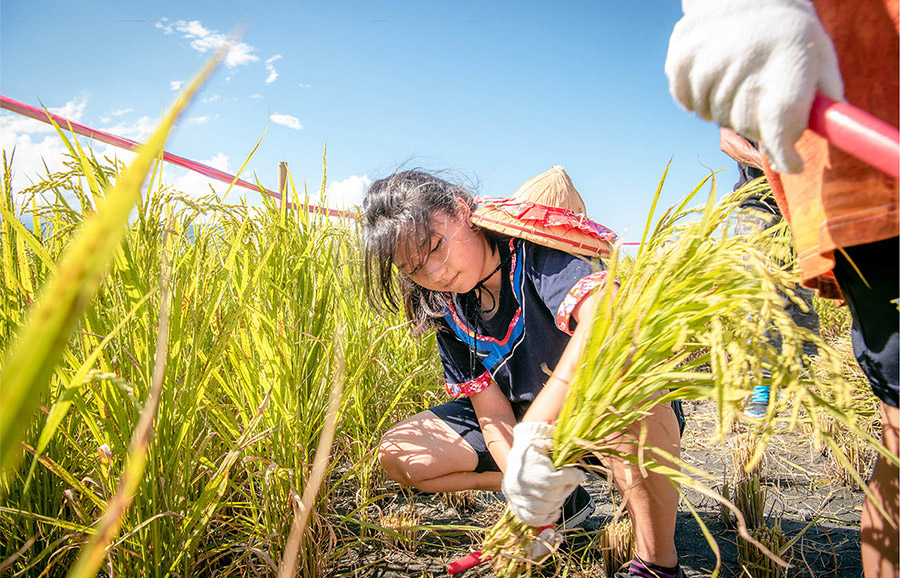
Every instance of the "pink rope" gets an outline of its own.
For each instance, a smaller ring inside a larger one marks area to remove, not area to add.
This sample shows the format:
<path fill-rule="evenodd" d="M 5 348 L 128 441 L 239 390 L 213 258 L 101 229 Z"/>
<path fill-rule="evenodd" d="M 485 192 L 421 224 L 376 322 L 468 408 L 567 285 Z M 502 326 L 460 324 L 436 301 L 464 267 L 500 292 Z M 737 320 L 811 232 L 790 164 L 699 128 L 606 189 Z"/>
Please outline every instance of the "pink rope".
<path fill-rule="evenodd" d="M 61 129 L 68 129 L 77 134 L 124 149 L 134 151 L 140 147 L 141 143 L 103 131 L 98 130 L 37 108 L 0 95 L 0 107 L 44 123 L 51 124 L 51 118 Z M 280 201 L 283 199 L 281 194 L 261 186 L 252 184 L 228 173 L 189 159 L 163 151 L 163 159 L 170 163 L 193 171 L 212 179 L 258 192 L 263 192 Z M 345 211 L 312 205 L 303 205 L 311 212 L 319 213 L 332 217 L 356 219 L 355 214 L 349 211 Z M 288 203 L 288 208 L 292 209 L 296 208 L 293 203 Z"/>

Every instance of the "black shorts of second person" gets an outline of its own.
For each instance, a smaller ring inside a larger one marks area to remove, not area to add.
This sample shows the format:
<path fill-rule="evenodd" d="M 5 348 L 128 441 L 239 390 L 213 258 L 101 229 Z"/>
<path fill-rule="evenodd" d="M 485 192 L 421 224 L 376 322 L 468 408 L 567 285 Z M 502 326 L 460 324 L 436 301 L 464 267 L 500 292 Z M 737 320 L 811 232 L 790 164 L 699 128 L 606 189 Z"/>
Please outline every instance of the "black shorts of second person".
<path fill-rule="evenodd" d="M 474 471 L 478 473 L 485 472 L 497 472 L 501 470 L 494 460 L 486 446 L 472 403 L 468 398 L 458 398 L 434 407 L 429 410 L 446 423 L 464 439 L 466 443 L 474 449 L 478 457 L 478 462 Z M 672 405 L 678 421 L 680 433 L 683 433 L 685 422 L 681 402 L 673 400 Z M 513 404 L 512 408 L 517 422 L 521 420 L 530 405 L 530 401 Z"/>
<path fill-rule="evenodd" d="M 839 251 L 835 252 L 834 273 L 852 317 L 851 337 L 854 353 L 876 396 L 889 406 L 898 407 L 898 358 L 900 354 L 900 342 L 897 337 L 900 318 L 896 301 L 900 292 L 900 251 L 897 237 L 865 245 L 844 248 L 846 256 Z"/>

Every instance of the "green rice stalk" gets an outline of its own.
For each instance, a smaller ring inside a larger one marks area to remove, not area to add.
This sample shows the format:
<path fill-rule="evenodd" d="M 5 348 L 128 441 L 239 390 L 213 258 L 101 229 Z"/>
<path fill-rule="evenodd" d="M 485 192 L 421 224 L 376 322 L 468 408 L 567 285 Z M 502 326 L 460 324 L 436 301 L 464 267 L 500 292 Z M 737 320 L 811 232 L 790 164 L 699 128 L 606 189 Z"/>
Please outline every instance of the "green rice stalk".
<path fill-rule="evenodd" d="M 148 293 L 140 299 L 130 311 L 98 345 L 78 369 L 69 384 L 52 406 L 35 448 L 35 455 L 22 491 L 23 496 L 26 496 L 38 462 L 38 458 L 43 454 L 69 410 L 73 402 L 74 396 L 78 394 L 78 389 L 86 383 L 92 367 L 99 357 L 103 349 L 149 299 L 152 295 Z"/>
<path fill-rule="evenodd" d="M 122 518 L 130 506 L 142 480 L 147 461 L 147 454 L 159 405 L 165 374 L 169 334 L 169 315 L 171 294 L 169 277 L 171 272 L 169 261 L 171 252 L 166 250 L 166 241 L 170 238 L 167 233 L 163 239 L 163 253 L 160 283 L 160 302 L 159 325 L 156 347 L 155 364 L 149 398 L 141 414 L 140 420 L 132 435 L 127 462 L 116 493 L 107 506 L 89 541 L 82 549 L 76 564 L 68 574 L 69 578 L 87 578 L 95 576 L 106 555 L 108 546 L 118 532 L 121 525 Z"/>
<path fill-rule="evenodd" d="M 107 193 L 96 213 L 87 218 L 78 237 L 74 240 L 58 271 L 46 285 L 17 342 L 7 353 L 7 358 L 2 364 L 3 373 L 0 391 L 0 468 L 13 468 L 22 455 L 17 446 L 31 419 L 32 413 L 80 316 L 101 283 L 104 270 L 117 251 L 124 234 L 129 213 L 140 195 L 141 186 L 154 161 L 156 152 L 161 149 L 172 125 L 217 65 L 221 55 L 214 58 L 180 96 L 157 130 L 140 149 L 130 167 L 120 175 L 115 184 Z"/>
<path fill-rule="evenodd" d="M 766 492 L 762 490 L 760 485 L 759 474 L 754 472 L 750 476 L 738 481 L 735 486 L 734 493 L 735 494 L 734 503 L 743 515 L 748 528 L 752 530 L 763 526 L 765 521 L 764 514 L 766 496 Z"/>
<path fill-rule="evenodd" d="M 198 197 L 170 189 L 153 178 L 155 189 L 147 191 L 101 286 L 80 320 L 40 401 L 60 420 L 52 434 L 48 416 L 36 411 L 23 438 L 30 446 L 45 445 L 26 491 L 30 462 L 6 471 L 7 496 L 0 504 L 0 554 L 12 574 L 62 574 L 75 564 L 78 552 L 94 531 L 87 522 L 101 517 L 126 466 L 129 441 L 151 387 L 156 333 L 162 231 L 173 228 L 172 289 L 167 369 L 145 472 L 130 508 L 122 515 L 119 535 L 109 544 L 102 572 L 120 576 L 273 575 L 286 546 L 296 501 L 306 490 L 334 379 L 336 321 L 340 319 L 345 333 L 347 374 L 328 472 L 314 502 L 298 559 L 301 574 L 310 578 L 333 575 L 339 566 L 346 571 L 349 550 L 377 540 L 377 525 L 357 525 L 358 510 L 336 509 L 360 496 L 359 508 L 370 508 L 387 497 L 373 448 L 387 425 L 438 401 L 440 369 L 432 336 L 414 341 L 400 316 L 381 317 L 367 307 L 357 276 L 360 259 L 357 228 L 313 214 L 289 212 L 285 220 L 276 208 L 223 203 L 213 195 Z M 87 215 L 94 214 L 94 196 L 81 173 L 88 167 L 100 185 L 114 179 L 123 166 L 70 158 L 63 169 L 18 194 L 40 201 L 26 204 L 21 220 L 37 217 L 44 223 L 39 241 L 53 264 Z M 0 330 L 8 343 L 28 305 L 20 289 L 15 237 L 10 236 L 12 277 L 0 293 Z M 27 262 L 36 287 L 52 273 L 26 240 Z M 164 213 L 173 206 L 175 227 L 167 227 Z"/>
<path fill-rule="evenodd" d="M 294 508 L 294 519 L 277 578 L 293 578 L 297 571 L 297 557 L 300 550 L 300 543 L 307 526 L 314 502 L 325 478 L 339 415 L 343 390 L 344 376 L 342 333 L 334 335 L 340 351 L 335 371 L 334 386 L 330 389 L 327 415 L 319 441 L 313 466 L 298 508 Z"/>

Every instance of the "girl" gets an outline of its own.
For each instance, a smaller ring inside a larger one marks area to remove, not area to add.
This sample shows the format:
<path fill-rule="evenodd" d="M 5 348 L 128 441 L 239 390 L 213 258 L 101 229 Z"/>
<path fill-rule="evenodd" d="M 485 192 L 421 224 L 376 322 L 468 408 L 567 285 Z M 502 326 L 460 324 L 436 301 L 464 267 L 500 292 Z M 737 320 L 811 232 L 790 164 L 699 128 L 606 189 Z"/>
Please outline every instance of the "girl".
<path fill-rule="evenodd" d="M 599 295 L 592 289 L 603 286 L 607 275 L 599 261 L 591 261 L 521 239 L 505 237 L 471 224 L 474 199 L 464 188 L 422 171 L 403 171 L 371 184 L 364 202 L 366 280 L 372 300 L 394 311 L 400 301 L 417 334 L 434 327 L 448 393 L 453 400 L 410 417 L 387 431 L 379 448 L 379 459 L 387 474 L 399 483 L 431 492 L 503 489 L 515 514 L 531 525 L 562 524 L 571 527 L 585 520 L 594 510 L 589 494 L 579 485 L 584 475 L 577 468 L 549 469 L 533 448 L 553 432 L 547 424 L 556 419 L 585 342 L 587 328 Z M 624 497 L 635 528 L 637 557 L 625 576 L 679 576 L 673 534 L 679 493 L 664 477 L 643 474 L 621 461 L 608 464 Z M 674 412 L 665 405 L 644 418 L 649 434 L 646 443 L 678 455 L 679 426 Z M 623 436 L 622 451 L 637 451 Z M 514 427 L 518 422 L 516 448 L 511 454 Z"/>

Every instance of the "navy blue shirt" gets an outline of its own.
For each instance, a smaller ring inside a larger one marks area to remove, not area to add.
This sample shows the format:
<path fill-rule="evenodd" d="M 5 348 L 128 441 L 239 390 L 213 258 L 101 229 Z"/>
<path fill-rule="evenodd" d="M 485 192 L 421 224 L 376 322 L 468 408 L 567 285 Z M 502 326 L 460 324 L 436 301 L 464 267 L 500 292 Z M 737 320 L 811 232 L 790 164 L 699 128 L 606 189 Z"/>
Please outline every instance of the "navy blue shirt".
<path fill-rule="evenodd" d="M 447 293 L 448 305 L 446 313 L 438 327 L 437 342 L 449 394 L 453 397 L 468 396 L 483 390 L 494 380 L 511 402 L 532 401 L 541 389 L 559 360 L 570 338 L 575 322 L 571 317 L 572 310 L 593 288 L 605 281 L 606 272 L 598 259 L 591 260 L 519 239 L 511 239 L 498 244 L 502 263 L 502 281 L 497 312 L 486 321 L 476 312 L 474 322 L 466 316 L 460 294 Z"/>

